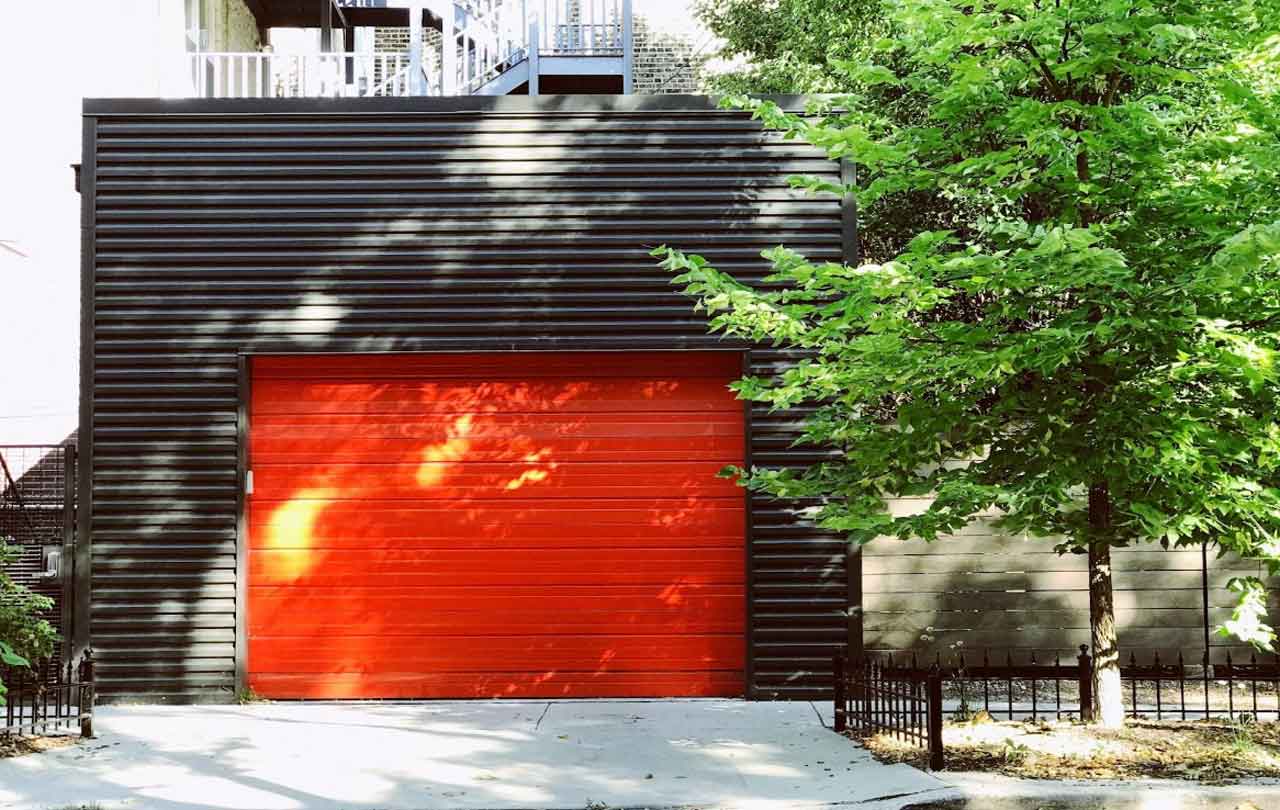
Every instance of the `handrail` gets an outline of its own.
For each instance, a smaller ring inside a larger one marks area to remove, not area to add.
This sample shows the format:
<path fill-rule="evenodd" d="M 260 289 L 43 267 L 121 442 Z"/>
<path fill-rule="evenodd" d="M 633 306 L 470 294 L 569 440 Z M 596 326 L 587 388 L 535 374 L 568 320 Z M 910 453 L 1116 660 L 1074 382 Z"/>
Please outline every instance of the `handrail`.
<path fill-rule="evenodd" d="M 452 87 L 469 94 L 530 58 L 534 53 L 550 56 L 621 56 L 625 49 L 627 0 L 455 0 L 455 7 L 464 10 L 462 24 L 446 38 L 443 64 L 422 64 L 426 94 L 437 95 Z M 409 54 L 397 52 L 351 53 L 287 53 L 265 52 L 198 52 L 189 54 L 190 83 L 195 96 L 214 98 L 297 97 L 408 96 L 425 89 L 413 83 Z"/>
<path fill-rule="evenodd" d="M 353 97 L 375 95 L 411 95 L 407 79 L 408 56 L 398 52 L 352 53 L 195 52 L 188 55 L 192 91 L 197 97 L 216 98 Z M 402 82 L 395 81 L 401 73 L 407 78 Z"/>
<path fill-rule="evenodd" d="M 549 55 L 614 56 L 623 52 L 623 3 L 619 0 L 541 0 L 541 41 L 539 45 L 541 53 Z"/>
<path fill-rule="evenodd" d="M 390 74 L 384 74 L 385 78 L 379 83 L 373 86 L 365 95 L 370 96 L 404 96 L 408 95 L 410 65 L 406 64 Z"/>
<path fill-rule="evenodd" d="M 523 61 L 528 52 L 527 18 L 528 12 L 526 0 L 468 0 L 460 5 L 466 12 L 462 26 L 456 32 L 453 45 L 457 54 L 457 85 L 469 93 Z"/>

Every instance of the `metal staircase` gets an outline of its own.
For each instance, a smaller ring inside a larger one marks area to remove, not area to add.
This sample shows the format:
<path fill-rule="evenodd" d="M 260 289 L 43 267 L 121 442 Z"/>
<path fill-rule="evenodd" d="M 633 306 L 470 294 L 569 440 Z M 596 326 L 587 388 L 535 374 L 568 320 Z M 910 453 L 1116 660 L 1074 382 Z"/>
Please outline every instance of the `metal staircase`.
<path fill-rule="evenodd" d="M 204 97 L 327 97 L 539 94 L 544 77 L 616 77 L 623 93 L 631 92 L 632 31 L 631 0 L 427 0 L 410 3 L 409 53 L 365 51 L 294 53 L 256 52 L 252 53 L 198 52 L 189 54 L 193 95 Z M 428 47 L 423 22 L 439 32 Z"/>

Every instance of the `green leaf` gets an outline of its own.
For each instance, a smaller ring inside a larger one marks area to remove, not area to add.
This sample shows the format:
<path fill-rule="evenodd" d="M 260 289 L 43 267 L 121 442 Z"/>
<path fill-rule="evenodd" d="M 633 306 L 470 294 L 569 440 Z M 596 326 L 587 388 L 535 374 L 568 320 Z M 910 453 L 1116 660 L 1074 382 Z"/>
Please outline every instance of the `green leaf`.
<path fill-rule="evenodd" d="M 0 663 L 9 666 L 25 667 L 30 665 L 30 662 L 25 658 L 17 654 L 10 645 L 0 640 Z"/>

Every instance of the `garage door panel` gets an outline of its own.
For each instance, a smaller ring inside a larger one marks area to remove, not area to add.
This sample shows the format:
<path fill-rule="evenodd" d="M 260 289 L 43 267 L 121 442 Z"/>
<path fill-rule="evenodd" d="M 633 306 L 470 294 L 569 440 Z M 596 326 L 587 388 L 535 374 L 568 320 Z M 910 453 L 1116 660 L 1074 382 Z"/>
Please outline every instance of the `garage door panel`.
<path fill-rule="evenodd" d="M 745 643 L 745 504 L 742 490 L 716 472 L 744 458 L 743 408 L 726 386 L 741 368 L 738 357 L 722 353 L 591 353 L 572 356 L 537 354 L 264 358 L 253 360 L 249 447 L 255 489 L 249 500 L 249 683 L 267 697 L 722 696 L 741 694 Z"/>
<path fill-rule="evenodd" d="M 621 632 L 641 634 L 739 634 L 744 630 L 739 597 L 721 601 L 707 599 L 689 600 L 683 605 L 671 607 L 629 607 L 623 610 L 593 598 L 599 609 L 583 609 L 581 605 L 550 608 L 536 600 L 531 607 L 514 608 L 507 604 L 460 611 L 457 605 L 440 603 L 367 601 L 353 608 L 351 599 L 336 593 L 333 598 L 300 600 L 298 604 L 276 609 L 269 600 L 257 599 L 258 610 L 250 622 L 250 631 L 255 634 L 321 637 L 375 633 L 382 636 L 452 636 L 534 634 L 553 626 L 562 633 L 604 635 Z"/>
<path fill-rule="evenodd" d="M 609 378 L 623 375 L 656 377 L 673 375 L 733 378 L 741 371 L 741 359 L 738 354 L 725 352 L 557 352 L 537 353 L 536 362 L 513 363 L 513 354 L 508 352 L 447 353 L 364 355 L 347 354 L 296 356 L 261 356 L 253 360 L 255 381 L 278 379 L 312 380 L 323 379 L 351 380 L 440 379 L 455 378 L 471 380 L 511 377 L 517 367 L 521 378 L 534 379 L 572 375 L 583 378 Z M 602 366 L 601 359 L 609 359 L 609 363 Z M 520 354 L 522 361 L 531 355 Z"/>
<path fill-rule="evenodd" d="M 563 499 L 549 505 L 539 500 L 507 500 L 467 506 L 428 500 L 383 502 L 315 500 L 305 514 L 280 511 L 278 504 L 250 504 L 249 539 L 251 548 L 287 547 L 362 548 L 471 548 L 570 547 L 598 548 L 603 544 L 630 547 L 670 546 L 674 537 L 697 537 L 703 546 L 741 545 L 745 532 L 745 513 L 740 499 L 687 498 L 677 504 L 668 499 Z M 573 521 L 564 520 L 566 511 L 573 515 Z"/>
<path fill-rule="evenodd" d="M 477 699 L 512 697 L 535 698 L 568 698 L 597 697 L 603 694 L 614 697 L 715 697 L 740 693 L 742 678 L 740 670 L 715 671 L 575 673 L 571 672 L 521 673 L 496 674 L 485 672 L 435 673 L 352 673 L 334 674 L 252 673 L 248 683 L 260 694 L 276 694 L 305 699 L 362 698 L 372 694 L 388 699 L 410 699 L 434 695 Z"/>
<path fill-rule="evenodd" d="M 453 672 L 575 672 L 579 673 L 726 670 L 740 666 L 745 645 L 741 636 L 721 635 L 500 635 L 463 637 L 426 635 L 397 637 L 357 636 L 318 638 L 299 636 L 274 637 L 268 642 L 250 640 L 250 652 L 258 672 L 330 673 L 345 672 L 387 673 L 408 671 Z"/>
<path fill-rule="evenodd" d="M 697 420 L 673 420 L 668 414 L 647 412 L 597 413 L 588 420 L 567 420 L 557 413 L 514 413 L 486 412 L 483 419 L 473 419 L 468 427 L 468 438 L 510 440 L 514 431 L 519 437 L 560 438 L 621 438 L 642 439 L 646 443 L 712 436 L 732 439 L 739 448 L 743 441 L 740 403 L 735 402 L 724 410 L 699 413 Z M 457 428 L 453 420 L 407 421 L 396 415 L 342 414 L 255 414 L 251 450 L 262 450 L 268 441 L 287 439 L 311 440 L 320 446 L 331 440 L 339 444 L 365 439 L 419 439 L 430 442 L 455 437 Z"/>
<path fill-rule="evenodd" d="M 255 600 L 305 600 L 315 598 L 340 598 L 346 593 L 354 603 L 360 600 L 398 600 L 407 605 L 429 606 L 439 604 L 456 607 L 460 604 L 475 606 L 509 604 L 513 606 L 530 605 L 535 600 L 545 600 L 548 606 L 563 605 L 565 610 L 577 610 L 590 603 L 615 604 L 627 609 L 637 606 L 645 609 L 656 600 L 665 605 L 679 604 L 687 599 L 705 598 L 724 599 L 742 597 L 742 589 L 735 584 L 691 585 L 680 583 L 674 584 L 590 586 L 571 585 L 549 586 L 500 586 L 484 587 L 448 585 L 428 589 L 357 587 L 341 591 L 313 586 L 262 586 L 251 583 L 250 590 Z"/>
<path fill-rule="evenodd" d="M 335 436 L 317 437 L 314 427 L 305 438 L 259 439 L 250 450 L 259 465 L 277 463 L 406 463 L 441 460 L 441 456 L 457 457 L 464 454 L 467 462 L 528 462 L 532 459 L 572 459 L 585 462 L 718 461 L 742 456 L 742 436 L 696 436 L 647 439 L 639 445 L 636 437 L 618 436 L 612 437 L 544 436 L 525 434 L 516 442 L 508 435 L 482 439 L 469 435 L 463 443 L 442 436 L 436 439 L 342 439 Z"/>
<path fill-rule="evenodd" d="M 649 572 L 654 580 L 669 581 L 672 572 L 716 571 L 745 564 L 741 547 L 700 547 L 696 549 L 654 547 L 638 549 L 604 547 L 593 549 L 509 549 L 496 554 L 490 549 L 404 549 L 338 550 L 319 548 L 306 549 L 308 567 L 342 575 L 348 573 L 372 575 L 397 573 L 408 569 L 418 573 L 465 574 L 472 572 L 557 572 L 569 567 L 590 574 L 608 572 L 624 566 L 640 574 Z M 298 549 L 268 549 L 261 549 L 252 556 L 250 570 L 254 583 L 260 585 L 273 584 L 269 580 L 289 569 Z"/>
<path fill-rule="evenodd" d="M 405 416 L 442 415 L 459 424 L 484 419 L 488 414 L 553 412 L 566 418 L 569 425 L 600 412 L 705 412 L 742 407 L 721 380 L 673 377 L 656 379 L 552 379 L 535 381 L 501 380 L 411 383 L 395 382 L 341 382 L 299 383 L 295 381 L 265 380 L 254 388 L 256 412 L 263 414 L 395 414 Z"/>
<path fill-rule="evenodd" d="M 532 571 L 528 572 L 496 570 L 491 572 L 396 572 L 382 573 L 310 571 L 303 576 L 263 575 L 264 584 L 275 585 L 301 584 L 332 588 L 350 588 L 355 586 L 431 588 L 441 584 L 520 586 L 527 583 L 540 586 L 597 584 L 602 585 L 650 584 L 656 577 L 665 577 L 676 583 L 672 587 L 722 584 L 737 581 L 734 574 L 727 566 L 709 570 L 692 571 L 681 569 L 662 570 L 657 564 L 639 572 L 621 571 Z"/>
<path fill-rule="evenodd" d="M 400 464 L 255 464 L 255 506 L 268 509 L 270 500 L 300 502 L 321 499 L 383 500 L 407 498 L 461 502 L 560 497 L 585 498 L 721 497 L 741 499 L 742 494 L 734 482 L 716 475 L 732 458 L 713 461 L 624 463 L 536 461 L 510 464 L 447 461 Z"/>
<path fill-rule="evenodd" d="M 563 583 L 624 581 L 650 585 L 654 582 L 738 581 L 745 563 L 741 548 L 557 549 L 508 549 L 496 554 L 490 549 L 399 549 L 343 550 L 313 549 L 261 549 L 250 558 L 250 575 L 254 585 L 326 585 L 363 578 L 372 587 L 384 582 L 419 585 L 434 582 L 484 582 L 487 575 L 496 581 L 517 581 L 520 576 L 529 577 L 529 582 L 554 582 L 563 577 Z"/>
<path fill-rule="evenodd" d="M 354 583 L 403 587 L 471 583 L 587 584 L 676 582 L 685 583 L 737 582 L 745 564 L 741 548 L 700 548 L 692 552 L 662 549 L 604 549 L 514 549 L 495 554 L 492 550 L 407 550 L 341 551 L 325 549 L 263 549 L 252 555 L 250 562 L 250 578 L 257 585 L 306 584 L 316 586 L 345 587 Z"/>

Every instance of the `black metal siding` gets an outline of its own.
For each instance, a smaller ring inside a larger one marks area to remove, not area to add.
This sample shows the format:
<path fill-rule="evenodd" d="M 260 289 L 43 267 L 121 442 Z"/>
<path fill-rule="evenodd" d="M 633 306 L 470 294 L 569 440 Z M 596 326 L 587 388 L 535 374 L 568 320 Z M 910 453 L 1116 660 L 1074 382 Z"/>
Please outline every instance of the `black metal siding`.
<path fill-rule="evenodd" d="M 805 197 L 787 187 L 788 174 L 817 173 L 839 181 L 839 167 L 806 145 L 782 140 L 740 114 L 719 111 L 705 98 L 632 96 L 421 100 L 223 102 L 86 101 L 86 282 L 83 434 L 91 473 L 85 515 L 92 538 L 92 632 L 105 699 L 228 700 L 235 683 L 239 364 L 244 353 L 472 350 L 724 348 L 646 252 L 663 242 L 705 254 L 723 269 L 757 281 L 766 268 L 758 252 L 781 242 L 822 260 L 842 257 L 842 211 L 838 200 Z M 844 544 L 795 518 L 792 507 L 757 499 L 751 506 L 751 696 L 812 696 L 823 690 L 832 652 L 847 639 Z M 786 464 L 804 458 L 789 448 L 796 417 L 752 409 L 750 452 L 756 464 Z M 753 372 L 770 373 L 788 358 L 762 347 L 750 353 Z"/>

